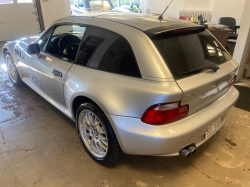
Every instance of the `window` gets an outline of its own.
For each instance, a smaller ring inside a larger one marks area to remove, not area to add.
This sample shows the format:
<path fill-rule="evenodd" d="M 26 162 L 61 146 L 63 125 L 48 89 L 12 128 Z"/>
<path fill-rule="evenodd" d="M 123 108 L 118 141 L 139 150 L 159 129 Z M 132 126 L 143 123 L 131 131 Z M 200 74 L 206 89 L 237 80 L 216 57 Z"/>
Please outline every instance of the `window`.
<path fill-rule="evenodd" d="M 13 0 L 0 0 L 0 4 L 6 4 L 13 3 Z"/>
<path fill-rule="evenodd" d="M 46 45 L 51 34 L 53 30 L 54 29 L 50 29 L 47 33 L 42 36 L 37 42 L 39 44 L 40 44 L 41 49 L 44 53 L 45 52 L 46 46 Z"/>
<path fill-rule="evenodd" d="M 89 36 L 84 40 L 79 52 L 79 55 L 77 59 L 77 63 L 82 65 L 86 65 L 92 68 L 119 74 L 131 76 L 136 77 L 141 77 L 137 62 L 135 58 L 132 50 L 128 42 L 119 35 L 110 31 L 103 29 L 93 27 L 89 29 Z"/>
<path fill-rule="evenodd" d="M 140 73 L 137 64 L 136 60 L 132 51 L 130 47 L 124 39 L 120 38 L 118 38 L 108 49 L 102 59 L 98 67 L 98 69 L 110 72 L 112 72 L 120 74 L 127 75 L 135 77 L 140 77 Z"/>
<path fill-rule="evenodd" d="M 103 40 L 103 39 L 95 37 L 90 37 L 92 36 L 88 37 L 81 47 L 79 51 L 78 57 L 77 59 L 77 63 L 85 66 L 87 65 L 89 61 L 93 54 L 96 50 Z"/>
<path fill-rule="evenodd" d="M 140 4 L 140 0 L 119 0 L 119 2 L 120 6 L 125 5 L 139 5 Z"/>
<path fill-rule="evenodd" d="M 107 0 L 90 0 L 89 3 L 90 9 L 91 11 L 98 10 L 107 10 L 112 9 L 110 2 Z"/>
<path fill-rule="evenodd" d="M 111 4 L 112 3 L 114 7 L 117 7 L 118 3 L 118 0 L 111 0 Z"/>
<path fill-rule="evenodd" d="M 197 32 L 199 33 L 184 33 L 168 35 L 167 33 L 160 36 L 156 36 L 152 38 L 152 40 L 168 66 L 175 79 L 180 79 L 200 73 L 199 71 L 189 74 L 190 71 L 201 68 L 205 66 L 218 66 L 232 59 L 231 57 L 220 43 L 207 31 Z"/>
<path fill-rule="evenodd" d="M 30 0 L 17 0 L 17 3 L 32 3 L 34 1 Z"/>
<path fill-rule="evenodd" d="M 56 27 L 48 43 L 46 50 L 46 52 L 66 61 L 74 61 L 76 57 L 77 52 L 82 39 L 86 29 L 86 27 L 74 25 L 64 25 Z"/>
<path fill-rule="evenodd" d="M 80 7 L 85 8 L 90 11 L 108 10 L 109 10 L 113 8 L 113 7 L 110 1 L 111 0 L 79 0 L 71 3 L 78 7 Z"/>

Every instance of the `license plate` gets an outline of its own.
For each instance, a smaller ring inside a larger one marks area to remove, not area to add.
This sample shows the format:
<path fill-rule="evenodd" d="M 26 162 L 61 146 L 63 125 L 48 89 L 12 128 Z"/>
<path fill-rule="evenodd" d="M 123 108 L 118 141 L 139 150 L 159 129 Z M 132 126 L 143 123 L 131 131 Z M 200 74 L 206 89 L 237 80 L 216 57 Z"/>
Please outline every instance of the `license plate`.
<path fill-rule="evenodd" d="M 209 126 L 205 134 L 205 138 L 209 137 L 210 135 L 220 127 L 221 123 L 221 118 L 219 118 L 219 119 L 215 121 L 212 125 Z"/>

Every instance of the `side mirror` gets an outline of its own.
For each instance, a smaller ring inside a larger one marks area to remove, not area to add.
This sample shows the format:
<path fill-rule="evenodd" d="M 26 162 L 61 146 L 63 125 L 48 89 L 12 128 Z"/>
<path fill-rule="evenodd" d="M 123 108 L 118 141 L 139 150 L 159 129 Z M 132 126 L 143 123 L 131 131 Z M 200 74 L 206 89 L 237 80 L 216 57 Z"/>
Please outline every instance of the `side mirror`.
<path fill-rule="evenodd" d="M 27 46 L 27 53 L 31 55 L 34 54 L 40 54 L 41 48 L 40 50 L 40 45 L 37 43 L 33 43 L 35 44 L 31 44 Z"/>

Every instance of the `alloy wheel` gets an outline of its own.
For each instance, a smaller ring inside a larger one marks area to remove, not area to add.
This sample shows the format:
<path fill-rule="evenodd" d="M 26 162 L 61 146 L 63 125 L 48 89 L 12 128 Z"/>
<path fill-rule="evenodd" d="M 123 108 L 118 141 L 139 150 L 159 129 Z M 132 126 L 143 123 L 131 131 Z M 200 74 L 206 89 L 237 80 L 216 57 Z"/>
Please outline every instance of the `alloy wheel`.
<path fill-rule="evenodd" d="M 92 111 L 88 110 L 83 110 L 79 115 L 78 122 L 78 126 L 81 137 L 85 145 L 92 155 L 93 155 L 98 158 L 103 158 L 107 155 L 108 147 L 108 139 L 106 131 L 103 125 L 99 119 Z"/>
<path fill-rule="evenodd" d="M 17 82 L 17 72 L 14 61 L 12 59 L 10 55 L 6 55 L 6 62 L 8 73 L 10 77 L 13 82 Z"/>

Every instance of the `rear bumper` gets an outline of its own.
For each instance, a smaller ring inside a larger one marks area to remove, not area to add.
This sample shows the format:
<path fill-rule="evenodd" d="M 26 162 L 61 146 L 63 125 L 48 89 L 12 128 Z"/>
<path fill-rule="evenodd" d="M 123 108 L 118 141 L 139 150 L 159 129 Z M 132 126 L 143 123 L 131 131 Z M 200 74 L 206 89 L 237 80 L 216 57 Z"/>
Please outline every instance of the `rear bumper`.
<path fill-rule="evenodd" d="M 233 86 L 227 93 L 217 100 L 211 104 L 199 111 L 183 119 L 173 123 L 165 125 L 157 126 L 149 125 L 142 122 L 141 119 L 135 118 L 117 116 L 111 115 L 107 115 L 113 127 L 122 150 L 125 154 L 142 155 L 172 156 L 178 156 L 180 149 L 194 142 L 197 147 L 198 147 L 206 141 L 221 128 L 224 123 L 226 118 L 226 114 L 228 113 L 232 106 L 234 106 L 239 96 L 239 93 Z M 222 122 L 220 128 L 212 134 L 208 138 L 204 139 L 204 135 L 208 127 L 219 118 L 222 118 Z"/>

